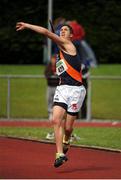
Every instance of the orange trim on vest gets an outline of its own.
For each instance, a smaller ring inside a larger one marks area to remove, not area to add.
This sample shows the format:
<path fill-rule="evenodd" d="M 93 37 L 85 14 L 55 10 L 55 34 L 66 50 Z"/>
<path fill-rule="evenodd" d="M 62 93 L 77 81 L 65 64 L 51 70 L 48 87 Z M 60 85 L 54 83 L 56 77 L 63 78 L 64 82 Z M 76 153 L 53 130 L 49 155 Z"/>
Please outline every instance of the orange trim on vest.
<path fill-rule="evenodd" d="M 82 82 L 82 77 L 81 73 L 80 73 L 76 70 L 65 60 L 63 55 L 61 51 L 60 52 L 60 58 L 63 59 L 67 67 L 67 68 L 66 72 L 74 79 L 80 82 Z"/>

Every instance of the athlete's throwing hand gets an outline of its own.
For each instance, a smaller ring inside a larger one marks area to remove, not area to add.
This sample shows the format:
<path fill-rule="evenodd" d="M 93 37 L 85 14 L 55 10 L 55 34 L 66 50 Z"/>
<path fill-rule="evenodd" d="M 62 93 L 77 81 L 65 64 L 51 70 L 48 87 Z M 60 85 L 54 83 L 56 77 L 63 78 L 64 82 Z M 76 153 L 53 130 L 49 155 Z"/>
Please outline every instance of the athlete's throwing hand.
<path fill-rule="evenodd" d="M 24 30 L 26 27 L 26 23 L 22 22 L 18 22 L 16 25 L 16 31 Z"/>

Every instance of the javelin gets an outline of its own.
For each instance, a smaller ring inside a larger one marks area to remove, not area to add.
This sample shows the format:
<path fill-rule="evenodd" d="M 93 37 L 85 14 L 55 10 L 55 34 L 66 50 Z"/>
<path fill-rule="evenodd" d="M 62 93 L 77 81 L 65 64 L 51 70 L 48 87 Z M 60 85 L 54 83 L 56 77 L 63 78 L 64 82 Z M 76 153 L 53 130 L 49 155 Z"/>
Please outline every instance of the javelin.
<path fill-rule="evenodd" d="M 55 33 L 54 27 L 51 20 L 49 18 L 49 21 L 51 29 L 52 32 Z"/>
<path fill-rule="evenodd" d="M 52 22 L 49 18 L 49 21 L 51 29 L 52 32 L 55 33 L 54 27 Z M 58 52 L 57 54 L 57 58 L 60 59 L 60 56 Z"/>

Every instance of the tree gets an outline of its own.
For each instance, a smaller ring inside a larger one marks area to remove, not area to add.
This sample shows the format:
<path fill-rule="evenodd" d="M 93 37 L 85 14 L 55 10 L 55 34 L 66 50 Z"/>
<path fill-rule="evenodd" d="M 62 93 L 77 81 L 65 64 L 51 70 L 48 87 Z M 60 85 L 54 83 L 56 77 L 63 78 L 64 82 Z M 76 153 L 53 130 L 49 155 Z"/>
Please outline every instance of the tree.
<path fill-rule="evenodd" d="M 66 0 L 68 6 L 64 5 L 65 1 L 63 0 L 59 0 L 55 1 L 54 0 L 53 15 L 53 19 L 62 16 L 68 20 L 76 19 L 80 24 L 82 24 L 85 29 L 86 33 L 86 39 L 94 50 L 97 57 L 99 63 L 120 63 L 121 55 L 120 47 L 121 31 L 121 2 L 118 0 L 108 0 L 110 1 L 104 0 L 81 0 L 83 1 L 78 0 L 74 1 L 75 0 Z M 17 21 L 24 21 L 35 24 L 41 25 L 45 27 L 47 26 L 47 8 L 48 0 L 35 0 L 23 1 L 25 0 L 17 1 L 1 0 L 0 13 L 1 11 L 0 22 L 0 55 L 1 63 L 11 63 L 9 62 L 16 63 L 42 63 L 43 53 L 43 43 L 45 42 L 45 38 L 43 36 L 27 31 L 18 34 L 15 30 L 15 25 Z"/>

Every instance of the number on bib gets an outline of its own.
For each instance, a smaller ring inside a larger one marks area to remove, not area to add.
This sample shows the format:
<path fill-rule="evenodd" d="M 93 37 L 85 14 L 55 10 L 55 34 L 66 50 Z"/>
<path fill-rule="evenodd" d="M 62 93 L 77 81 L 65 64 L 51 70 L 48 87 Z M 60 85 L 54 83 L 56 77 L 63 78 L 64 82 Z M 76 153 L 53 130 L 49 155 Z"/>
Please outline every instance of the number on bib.
<path fill-rule="evenodd" d="M 59 60 L 56 64 L 56 71 L 57 75 L 61 75 L 63 73 L 67 70 L 67 66 L 62 58 L 61 60 Z"/>

